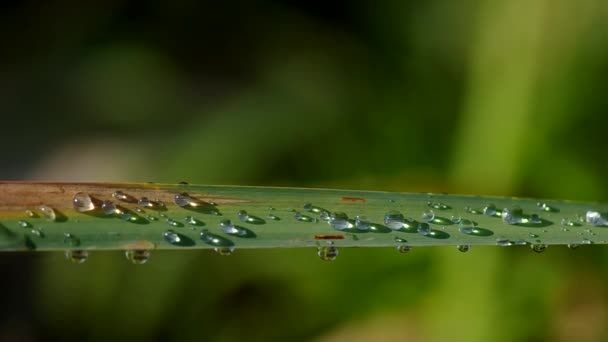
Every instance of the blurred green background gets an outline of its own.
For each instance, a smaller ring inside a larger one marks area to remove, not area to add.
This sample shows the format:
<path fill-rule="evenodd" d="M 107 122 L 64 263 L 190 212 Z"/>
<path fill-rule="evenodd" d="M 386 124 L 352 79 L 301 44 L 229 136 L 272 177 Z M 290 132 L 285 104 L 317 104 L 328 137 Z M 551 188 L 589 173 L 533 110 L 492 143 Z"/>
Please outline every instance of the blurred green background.
<path fill-rule="evenodd" d="M 0 111 L 2 115 L 2 180 L 191 182 L 205 184 L 259 185 L 463 193 L 607 201 L 607 147 L 608 3 L 602 0 L 390 1 L 270 1 L 223 3 L 191 1 L 107 2 L 94 7 L 81 2 L 3 1 L 0 7 Z M 572 250 L 554 247 L 539 256 L 526 248 L 474 248 L 464 255 L 451 248 L 419 248 L 404 256 L 391 249 L 347 249 L 331 264 L 318 259 L 314 250 L 239 251 L 227 258 L 208 251 L 156 252 L 145 266 L 130 265 L 121 253 L 94 253 L 84 265 L 69 264 L 60 253 L 0 254 L 3 299 L 0 320 L 0 341 L 62 340 L 110 340 L 385 341 L 605 341 L 608 337 L 608 255 L 602 246 Z"/>

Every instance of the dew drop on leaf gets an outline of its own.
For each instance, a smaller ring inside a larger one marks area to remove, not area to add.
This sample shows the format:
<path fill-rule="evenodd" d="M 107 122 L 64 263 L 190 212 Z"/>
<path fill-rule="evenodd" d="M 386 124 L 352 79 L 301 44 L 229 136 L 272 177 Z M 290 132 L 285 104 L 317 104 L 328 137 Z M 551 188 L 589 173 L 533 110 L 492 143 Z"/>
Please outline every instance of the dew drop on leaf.
<path fill-rule="evenodd" d="M 463 252 L 468 252 L 470 250 L 470 246 L 468 245 L 458 245 L 457 247 L 458 251 Z"/>
<path fill-rule="evenodd" d="M 353 227 L 353 225 L 349 222 L 348 217 L 345 213 L 341 212 L 335 212 L 330 215 L 328 222 L 331 226 L 333 228 L 337 230 L 341 230 L 348 229 Z"/>
<path fill-rule="evenodd" d="M 423 212 L 421 216 L 422 220 L 428 222 L 432 222 L 435 218 L 435 214 L 433 210 L 427 210 Z"/>
<path fill-rule="evenodd" d="M 117 191 L 112 194 L 112 195 L 115 199 L 123 202 L 130 203 L 136 203 L 138 202 L 136 198 L 123 192 L 124 191 Z"/>
<path fill-rule="evenodd" d="M 338 248 L 335 246 L 331 245 L 329 246 L 324 246 L 318 247 L 317 255 L 323 260 L 326 261 L 334 261 L 337 257 L 339 254 Z"/>
<path fill-rule="evenodd" d="M 545 244 L 531 244 L 530 247 L 534 252 L 539 253 L 543 252 L 547 249 L 547 245 Z"/>
<path fill-rule="evenodd" d="M 74 195 L 73 200 L 73 205 L 75 210 L 79 212 L 86 212 L 91 211 L 95 209 L 95 204 L 93 200 L 89 194 L 83 192 L 79 192 Z"/>
<path fill-rule="evenodd" d="M 46 220 L 50 221 L 54 221 L 57 219 L 57 215 L 55 211 L 52 207 L 46 205 L 42 205 L 38 207 L 38 208 Z"/>
<path fill-rule="evenodd" d="M 389 228 L 394 230 L 398 230 L 404 227 L 406 223 L 404 216 L 400 212 L 392 210 L 394 211 L 392 211 L 387 212 L 384 216 L 384 224 Z"/>
<path fill-rule="evenodd" d="M 134 264 L 144 264 L 149 260 L 150 256 L 150 250 L 141 249 L 139 250 L 129 250 L 125 251 L 125 256 L 128 260 Z"/>

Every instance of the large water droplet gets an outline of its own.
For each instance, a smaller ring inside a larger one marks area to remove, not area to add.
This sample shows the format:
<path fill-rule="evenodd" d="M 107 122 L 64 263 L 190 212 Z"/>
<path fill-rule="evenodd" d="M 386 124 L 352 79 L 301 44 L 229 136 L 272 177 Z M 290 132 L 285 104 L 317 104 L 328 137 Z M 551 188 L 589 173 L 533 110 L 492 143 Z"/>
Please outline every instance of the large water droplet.
<path fill-rule="evenodd" d="M 543 252 L 547 249 L 547 245 L 545 244 L 531 244 L 530 247 L 534 252 L 539 253 Z"/>
<path fill-rule="evenodd" d="M 403 215 L 400 212 L 396 211 L 390 211 L 384 215 L 384 224 L 389 228 L 394 230 L 398 230 L 402 228 L 406 225 L 406 220 Z"/>
<path fill-rule="evenodd" d="M 65 257 L 70 261 L 77 264 L 81 264 L 85 262 L 88 258 L 88 252 L 85 250 L 69 250 L 65 252 Z"/>
<path fill-rule="evenodd" d="M 86 212 L 91 211 L 95 209 L 95 204 L 93 200 L 89 194 L 83 192 L 79 192 L 74 195 L 73 200 L 73 205 L 75 209 L 79 212 Z"/>
<path fill-rule="evenodd" d="M 487 204 L 483 209 L 483 214 L 489 216 L 497 216 L 498 211 L 495 205 L 493 204 Z"/>
<path fill-rule="evenodd" d="M 470 246 L 468 245 L 457 245 L 457 247 L 458 251 L 463 252 L 468 252 L 470 250 Z"/>
<path fill-rule="evenodd" d="M 46 205 L 42 205 L 38 207 L 44 217 L 49 221 L 54 221 L 57 219 L 57 215 L 55 211 L 52 207 Z"/>
<path fill-rule="evenodd" d="M 524 223 L 524 219 L 523 210 L 520 208 L 505 208 L 503 211 L 502 216 L 503 222 L 511 225 Z"/>
<path fill-rule="evenodd" d="M 129 250 L 125 251 L 125 256 L 128 260 L 134 264 L 145 264 L 149 259 L 150 255 L 150 251 L 142 249 L 140 250 Z"/>
<path fill-rule="evenodd" d="M 431 228 L 429 224 L 425 222 L 423 222 L 417 224 L 417 231 L 419 234 L 427 236 L 427 235 L 431 234 L 432 229 Z"/>
<path fill-rule="evenodd" d="M 435 214 L 433 210 L 427 210 L 423 212 L 421 216 L 422 220 L 428 222 L 432 222 L 435 218 Z"/>
<path fill-rule="evenodd" d="M 331 245 L 329 246 L 322 246 L 318 247 L 317 255 L 323 260 L 326 261 L 334 261 L 337 257 L 339 254 L 338 248 L 335 246 Z"/>
<path fill-rule="evenodd" d="M 585 217 L 585 221 L 589 224 L 596 226 L 604 226 L 608 225 L 608 220 L 602 216 L 600 212 L 594 211 L 587 211 Z"/>
<path fill-rule="evenodd" d="M 355 224 L 355 228 L 358 230 L 363 231 L 367 231 L 371 229 L 372 225 L 364 216 L 356 216 Z"/>
<path fill-rule="evenodd" d="M 459 224 L 461 222 L 462 218 L 457 214 L 455 214 L 450 217 L 450 221 L 455 224 Z"/>
<path fill-rule="evenodd" d="M 121 191 L 117 191 L 112 194 L 112 195 L 114 198 L 120 201 L 128 203 L 137 203 L 137 199 L 136 198 Z"/>
<path fill-rule="evenodd" d="M 335 229 L 338 230 L 348 229 L 353 227 L 353 225 L 349 222 L 348 217 L 345 213 L 341 212 L 335 212 L 330 215 L 328 223 Z"/>
<path fill-rule="evenodd" d="M 459 224 L 459 231 L 464 234 L 476 236 L 489 236 L 493 235 L 493 232 L 489 230 L 484 228 L 476 227 L 475 223 L 471 221 L 463 218 Z"/>
<path fill-rule="evenodd" d="M 182 244 L 182 240 L 180 235 L 172 230 L 168 230 L 163 233 L 163 235 L 164 239 L 171 244 L 177 245 L 181 245 Z"/>
<path fill-rule="evenodd" d="M 589 239 L 587 238 L 583 238 L 582 243 L 584 245 L 590 245 L 594 243 Z"/>
<path fill-rule="evenodd" d="M 101 205 L 101 208 L 104 214 L 108 216 L 116 214 L 121 214 L 121 212 L 113 202 L 108 200 L 104 200 Z"/>
<path fill-rule="evenodd" d="M 221 220 L 220 223 L 220 228 L 227 234 L 236 235 L 240 232 L 239 231 L 235 225 L 230 221 L 232 220 Z"/>

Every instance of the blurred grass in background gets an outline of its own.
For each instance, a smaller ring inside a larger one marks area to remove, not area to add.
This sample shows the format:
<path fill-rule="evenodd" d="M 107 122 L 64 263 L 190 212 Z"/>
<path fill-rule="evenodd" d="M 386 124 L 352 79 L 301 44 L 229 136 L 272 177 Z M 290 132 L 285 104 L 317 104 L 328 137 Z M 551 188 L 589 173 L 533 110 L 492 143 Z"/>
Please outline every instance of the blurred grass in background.
<path fill-rule="evenodd" d="M 0 16 L 3 52 L 0 56 L 0 108 L 3 120 L 1 177 L 6 180 L 141 181 L 324 187 L 401 191 L 424 191 L 544 197 L 607 202 L 606 112 L 605 80 L 608 73 L 608 4 L 599 0 L 430 1 L 316 2 L 275 0 L 240 4 L 215 4 L 190 1 L 135 3 L 111 1 L 95 7 L 77 3 L 2 2 Z M 228 258 L 203 251 L 153 253 L 148 265 L 129 265 L 120 253 L 94 253 L 85 265 L 69 265 L 60 254 L 0 254 L 5 298 L 0 315 L 0 341 L 147 339 L 152 340 L 392 340 L 517 341 L 556 340 L 599 341 L 607 339 L 607 253 L 601 245 L 572 251 L 555 247 L 538 256 L 523 248 L 476 248 L 465 255 L 446 248 L 416 249 L 404 257 L 393 250 L 342 250 L 337 262 L 322 263 L 312 250 L 240 251 Z"/>

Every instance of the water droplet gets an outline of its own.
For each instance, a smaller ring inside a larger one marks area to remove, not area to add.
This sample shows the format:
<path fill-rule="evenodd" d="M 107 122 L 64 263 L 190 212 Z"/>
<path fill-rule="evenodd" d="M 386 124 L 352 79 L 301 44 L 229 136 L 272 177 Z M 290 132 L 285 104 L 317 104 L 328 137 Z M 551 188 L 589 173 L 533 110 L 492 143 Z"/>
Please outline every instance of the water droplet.
<path fill-rule="evenodd" d="M 512 246 L 513 244 L 513 242 L 507 239 L 497 239 L 496 242 L 497 245 L 500 246 L 505 247 Z"/>
<path fill-rule="evenodd" d="M 45 236 L 43 232 L 41 231 L 43 230 L 37 229 L 31 229 L 31 233 L 39 237 L 44 238 Z"/>
<path fill-rule="evenodd" d="M 128 203 L 137 203 L 137 199 L 136 198 L 121 191 L 117 191 L 112 194 L 112 195 L 114 198 L 120 201 Z"/>
<path fill-rule="evenodd" d="M 55 213 L 55 210 L 47 205 L 42 205 L 38 207 L 38 208 L 42 214 L 42 216 L 49 221 L 55 221 L 57 218 L 57 213 Z"/>
<path fill-rule="evenodd" d="M 219 248 L 214 248 L 214 251 L 220 255 L 223 256 L 229 256 L 233 254 L 234 254 L 235 248 L 236 247 L 217 247 Z"/>
<path fill-rule="evenodd" d="M 402 228 L 406 225 L 406 221 L 404 217 L 400 212 L 396 211 L 390 211 L 384 215 L 384 224 L 389 228 L 394 230 L 398 230 Z"/>
<path fill-rule="evenodd" d="M 524 240 L 518 240 L 514 242 L 514 244 L 520 246 L 529 244 L 528 243 L 528 242 Z"/>
<path fill-rule="evenodd" d="M 356 216 L 355 223 L 355 227 L 357 230 L 364 231 L 370 230 L 372 225 L 369 221 L 367 221 L 366 217 L 362 216 Z"/>
<path fill-rule="evenodd" d="M 88 252 L 85 250 L 69 250 L 65 252 L 65 257 L 72 262 L 77 264 L 81 264 L 85 262 L 88 258 Z"/>
<path fill-rule="evenodd" d="M 589 245 L 593 243 L 592 241 L 586 238 L 585 237 L 582 241 L 582 244 L 587 245 Z"/>
<path fill-rule="evenodd" d="M 112 201 L 106 200 L 104 200 L 101 205 L 101 208 L 104 214 L 110 216 L 108 215 L 120 214 L 121 212 Z"/>
<path fill-rule="evenodd" d="M 158 221 L 158 217 L 152 215 L 148 215 L 147 218 L 150 221 Z"/>
<path fill-rule="evenodd" d="M 450 217 L 450 221 L 455 224 L 459 224 L 460 223 L 462 219 L 459 215 L 455 214 Z"/>
<path fill-rule="evenodd" d="M 180 235 L 176 233 L 172 230 L 168 230 L 163 233 L 163 236 L 167 242 L 177 245 L 181 244 L 181 239 Z"/>
<path fill-rule="evenodd" d="M 138 213 L 144 213 L 146 212 L 142 209 L 138 207 L 137 206 L 134 210 Z"/>
<path fill-rule="evenodd" d="M 297 212 L 294 214 L 294 218 L 298 221 L 305 222 L 312 222 L 314 221 L 312 217 L 305 215 L 299 212 Z"/>
<path fill-rule="evenodd" d="M 180 207 L 196 206 L 196 200 L 184 193 L 180 194 L 176 194 L 174 198 L 174 203 Z"/>
<path fill-rule="evenodd" d="M 328 246 L 324 246 L 318 247 L 317 255 L 323 260 L 326 261 L 332 261 L 336 259 L 339 254 L 338 248 L 336 246 L 330 245 Z"/>
<path fill-rule="evenodd" d="M 547 249 L 547 245 L 545 244 L 531 244 L 530 247 L 534 252 L 539 253 L 543 252 Z"/>
<path fill-rule="evenodd" d="M 78 211 L 79 212 L 86 212 L 91 211 L 95 209 L 95 204 L 93 200 L 89 194 L 83 192 L 79 192 L 74 195 L 73 199 L 73 203 L 74 209 Z"/>
<path fill-rule="evenodd" d="M 467 206 L 467 207 L 464 208 L 466 212 L 473 214 L 478 214 L 478 215 L 483 213 L 482 211 L 472 208 Z"/>
<path fill-rule="evenodd" d="M 236 234 L 238 233 L 238 229 L 236 227 L 231 221 L 232 220 L 221 220 L 220 222 L 220 226 L 223 231 L 228 234 Z"/>
<path fill-rule="evenodd" d="M 396 248 L 398 252 L 403 253 L 407 253 L 411 251 L 412 247 L 407 245 L 397 245 Z"/>
<path fill-rule="evenodd" d="M 243 222 L 247 222 L 249 218 L 248 212 L 244 210 L 240 210 L 237 214 L 238 218 Z"/>
<path fill-rule="evenodd" d="M 204 226 L 205 224 L 201 221 L 192 216 L 186 216 L 185 218 L 185 222 L 193 226 Z"/>
<path fill-rule="evenodd" d="M 31 210 L 26 210 L 25 212 L 28 217 L 32 218 L 36 218 L 38 216 Z"/>
<path fill-rule="evenodd" d="M 567 247 L 571 249 L 576 249 L 580 247 L 580 245 L 578 244 L 568 244 Z"/>
<path fill-rule="evenodd" d="M 586 224 L 587 223 L 596 226 L 604 226 L 608 225 L 608 220 L 602 216 L 600 212 L 594 211 L 587 211 L 585 217 Z"/>
<path fill-rule="evenodd" d="M 205 243 L 209 245 L 221 247 L 229 247 L 233 246 L 233 242 L 223 237 L 209 232 L 209 231 L 205 229 L 201 231 L 200 236 L 201 240 Z"/>
<path fill-rule="evenodd" d="M 529 236 L 531 238 L 538 238 L 538 235 L 533 233 L 529 233 L 528 237 Z"/>
<path fill-rule="evenodd" d="M 542 223 L 542 219 L 536 214 L 531 214 L 528 219 L 528 223 L 533 224 L 540 224 Z"/>
<path fill-rule="evenodd" d="M 20 220 L 17 222 L 20 227 L 23 228 L 29 228 L 33 226 L 29 223 L 29 222 L 21 220 Z"/>
<path fill-rule="evenodd" d="M 184 225 L 179 222 L 175 220 L 170 218 L 166 218 L 166 220 L 167 224 L 173 227 L 181 227 Z"/>
<path fill-rule="evenodd" d="M 431 229 L 430 225 L 427 223 L 423 222 L 417 224 L 417 232 L 421 234 L 421 235 L 425 235 L 425 236 L 430 234 L 432 230 Z"/>
<path fill-rule="evenodd" d="M 149 259 L 150 255 L 150 251 L 141 249 L 143 250 L 129 250 L 125 251 L 125 257 L 134 264 L 145 264 Z"/>
<path fill-rule="evenodd" d="M 565 226 L 572 227 L 580 226 L 581 224 L 574 220 L 570 220 L 569 218 L 563 218 L 561 221 L 561 225 Z"/>
<path fill-rule="evenodd" d="M 442 210 L 446 210 L 451 209 L 451 207 L 443 203 L 439 202 L 434 202 L 430 201 L 426 203 L 430 208 Z"/>
<path fill-rule="evenodd" d="M 496 216 L 497 214 L 497 209 L 495 205 L 493 204 L 487 204 L 483 209 L 483 214 L 489 216 Z"/>
<path fill-rule="evenodd" d="M 138 205 L 143 207 L 145 208 L 152 209 L 156 210 L 164 208 L 164 203 L 157 201 L 150 200 L 145 197 L 141 197 L 137 202 Z"/>
<path fill-rule="evenodd" d="M 432 222 L 435 218 L 435 214 L 433 210 L 427 210 L 423 212 L 421 217 L 423 221 L 430 222 Z"/>
<path fill-rule="evenodd" d="M 320 212 L 319 216 L 320 220 L 327 221 L 329 221 L 330 215 L 331 214 L 327 211 L 323 211 L 321 212 Z"/>
<path fill-rule="evenodd" d="M 314 213 L 319 214 L 324 211 L 327 211 L 317 206 L 315 206 L 310 203 L 306 203 L 303 207 L 305 211 L 311 212 Z"/>
<path fill-rule="evenodd" d="M 80 239 L 70 233 L 64 233 L 64 244 L 74 247 L 80 245 Z"/>
<path fill-rule="evenodd" d="M 281 219 L 277 216 L 273 214 L 268 214 L 266 217 L 271 220 L 274 220 L 277 221 Z"/>
<path fill-rule="evenodd" d="M 457 247 L 458 251 L 463 252 L 468 252 L 470 250 L 470 246 L 468 245 L 457 245 Z"/>
<path fill-rule="evenodd" d="M 333 228 L 337 230 L 349 229 L 353 227 L 353 225 L 349 222 L 348 217 L 345 213 L 341 212 L 336 212 L 332 214 L 331 214 L 328 222 L 332 227 Z"/>
<path fill-rule="evenodd" d="M 511 225 L 524 223 L 523 209 L 519 208 L 505 208 L 502 213 L 502 218 L 504 223 L 509 224 Z"/>
<path fill-rule="evenodd" d="M 549 203 L 542 202 L 538 202 L 537 205 L 541 210 L 549 212 L 559 212 L 559 209 L 548 204 Z"/>

